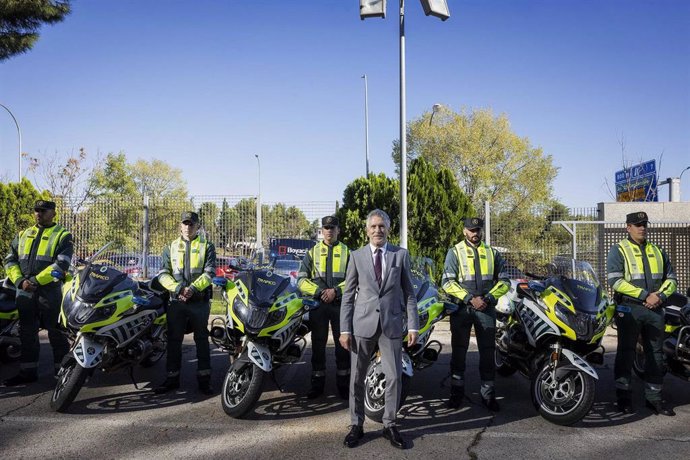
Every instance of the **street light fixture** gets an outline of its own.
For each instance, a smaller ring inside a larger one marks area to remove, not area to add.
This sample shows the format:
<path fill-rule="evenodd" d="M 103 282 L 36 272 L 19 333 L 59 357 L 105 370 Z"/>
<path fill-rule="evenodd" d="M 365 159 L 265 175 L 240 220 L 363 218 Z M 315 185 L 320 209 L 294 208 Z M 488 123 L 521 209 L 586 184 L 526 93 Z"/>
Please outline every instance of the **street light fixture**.
<path fill-rule="evenodd" d="M 262 217 L 261 210 L 262 206 L 261 201 L 261 172 L 259 154 L 254 154 L 257 160 L 258 168 L 258 195 L 257 199 L 256 224 L 256 232 L 257 236 L 256 243 L 256 252 L 259 259 L 259 263 L 263 263 L 263 256 L 262 233 Z"/>
<path fill-rule="evenodd" d="M 436 113 L 441 111 L 442 107 L 443 107 L 442 104 L 437 103 L 432 106 L 432 111 L 429 122 L 429 126 L 431 126 L 433 118 Z"/>
<path fill-rule="evenodd" d="M 16 126 L 18 134 L 18 158 L 19 162 L 18 171 L 19 183 L 22 179 L 22 139 L 21 130 L 18 122 L 14 115 L 9 108 L 2 104 L 0 104 L 0 107 L 4 108 L 8 112 L 12 118 Z"/>
<path fill-rule="evenodd" d="M 404 0 L 399 0 L 399 28 L 400 58 L 400 174 L 400 246 L 407 249 L 407 154 L 406 131 L 406 100 L 405 77 L 405 45 L 404 22 Z M 385 18 L 386 0 L 360 0 L 360 18 L 377 17 Z M 446 21 L 450 16 L 446 0 L 420 0 L 426 14 L 436 16 Z"/>
<path fill-rule="evenodd" d="M 368 126 L 368 94 L 367 79 L 367 75 L 365 74 L 360 78 L 364 78 L 365 96 L 365 148 L 366 170 L 366 178 L 370 177 L 369 176 L 369 149 Z"/>

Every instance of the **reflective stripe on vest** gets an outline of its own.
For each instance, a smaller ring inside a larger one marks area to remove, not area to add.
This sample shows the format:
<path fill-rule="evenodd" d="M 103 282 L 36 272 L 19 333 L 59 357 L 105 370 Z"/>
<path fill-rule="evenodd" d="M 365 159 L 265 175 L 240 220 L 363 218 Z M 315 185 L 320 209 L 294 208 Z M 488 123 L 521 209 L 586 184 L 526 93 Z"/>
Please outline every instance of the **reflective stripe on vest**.
<path fill-rule="evenodd" d="M 321 241 L 310 250 L 313 263 L 311 276 L 313 280 L 318 277 L 326 279 L 326 273 L 328 252 L 329 246 Z M 343 243 L 339 242 L 333 247 L 332 258 L 332 278 L 338 280 L 345 279 L 347 261 L 349 253 L 348 249 Z"/>
<path fill-rule="evenodd" d="M 57 224 L 51 227 L 44 228 L 38 248 L 37 248 L 35 260 L 43 262 L 52 262 L 55 257 L 55 253 L 59 243 L 66 231 L 61 225 Z M 32 246 L 40 230 L 36 225 L 27 229 L 20 234 L 18 249 L 19 259 L 29 259 Z"/>
<path fill-rule="evenodd" d="M 190 242 L 190 275 L 198 275 L 202 273 L 204 268 L 207 241 L 204 235 L 197 235 L 199 236 Z M 183 275 L 184 271 L 184 266 L 186 247 L 186 242 L 180 237 L 171 243 L 170 250 L 170 257 L 173 274 L 176 278 Z"/>
<path fill-rule="evenodd" d="M 462 281 L 475 281 L 475 271 L 474 250 L 466 244 L 466 241 L 462 241 L 454 247 L 459 267 L 458 279 Z M 477 253 L 480 259 L 480 267 L 483 281 L 488 281 L 494 279 L 494 253 L 492 249 L 483 242 L 477 248 Z"/>
<path fill-rule="evenodd" d="M 626 264 L 626 268 L 624 276 L 626 281 L 637 280 L 645 280 L 644 266 L 642 256 L 642 252 L 638 245 L 632 243 L 627 239 L 620 241 L 619 246 L 622 250 Z M 658 280 L 663 279 L 664 274 L 663 259 L 660 249 L 651 243 L 647 242 L 644 247 L 650 270 L 652 279 Z"/>

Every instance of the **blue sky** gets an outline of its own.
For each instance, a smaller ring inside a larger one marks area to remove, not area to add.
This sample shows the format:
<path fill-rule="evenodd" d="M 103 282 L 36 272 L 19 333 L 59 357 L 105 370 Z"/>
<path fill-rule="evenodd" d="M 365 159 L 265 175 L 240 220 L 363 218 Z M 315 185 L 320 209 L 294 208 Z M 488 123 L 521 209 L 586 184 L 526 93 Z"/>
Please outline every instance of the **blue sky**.
<path fill-rule="evenodd" d="M 159 158 L 183 170 L 191 194 L 253 194 L 257 191 L 256 153 L 261 157 L 262 194 L 265 201 L 341 200 L 343 187 L 364 172 L 364 88 L 361 74 L 368 74 L 371 170 L 394 175 L 391 146 L 399 131 L 397 0 L 388 0 L 388 18 L 359 21 L 357 0 L 156 1 L 152 0 L 77 0 L 72 13 L 63 23 L 44 28 L 35 50 L 0 63 L 0 103 L 7 105 L 19 120 L 23 135 L 23 150 L 33 156 L 77 151 L 82 146 L 91 154 L 124 151 L 130 160 Z M 677 176 L 690 162 L 690 2 L 683 0 L 449 0 L 452 18 L 445 22 L 424 15 L 417 0 L 406 1 L 408 121 L 440 102 L 455 110 L 487 107 L 508 115 L 514 131 L 551 154 L 560 170 L 554 185 L 556 197 L 568 206 L 581 207 L 612 200 L 604 185 L 622 165 L 620 141 L 624 137 L 628 161 L 662 158 L 659 178 Z M 16 179 L 17 135 L 11 119 L 3 110 L 0 114 L 0 176 Z M 690 200 L 690 170 L 683 177 L 682 197 Z M 659 194 L 666 201 L 666 187 Z"/>

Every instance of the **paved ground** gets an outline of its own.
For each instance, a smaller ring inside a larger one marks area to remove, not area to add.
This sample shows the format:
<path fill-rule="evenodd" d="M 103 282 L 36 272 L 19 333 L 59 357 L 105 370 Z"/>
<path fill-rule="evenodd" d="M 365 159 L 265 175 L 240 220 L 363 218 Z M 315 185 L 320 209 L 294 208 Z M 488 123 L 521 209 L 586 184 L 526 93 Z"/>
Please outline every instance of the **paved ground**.
<path fill-rule="evenodd" d="M 341 446 L 348 424 L 347 405 L 335 396 L 334 371 L 328 377 L 327 396 L 312 402 L 303 397 L 309 385 L 309 365 L 305 362 L 277 371 L 278 379 L 285 391 L 281 393 L 273 382 L 269 382 L 256 410 L 245 420 L 233 420 L 222 412 L 219 396 L 201 397 L 196 393 L 194 375 L 195 357 L 190 335 L 186 337 L 183 391 L 170 395 L 156 396 L 149 392 L 135 389 L 126 373 L 96 375 L 80 393 L 68 414 L 57 414 L 50 411 L 48 404 L 54 383 L 49 371 L 49 346 L 42 347 L 42 374 L 38 384 L 20 389 L 0 388 L 0 451 L 3 459 L 26 458 L 246 458 L 422 458 L 445 459 L 481 458 L 542 459 L 566 458 L 647 459 L 652 458 L 687 459 L 690 455 L 690 384 L 668 375 L 666 388 L 678 415 L 672 418 L 656 416 L 644 408 L 641 384 L 636 380 L 636 402 L 640 409 L 636 415 L 624 416 L 615 412 L 612 378 L 613 352 L 607 353 L 604 365 L 598 368 L 600 378 L 595 405 L 589 416 L 575 427 L 562 427 L 551 424 L 537 415 L 530 401 L 528 381 L 520 375 L 499 379 L 496 384 L 502 411 L 494 416 L 479 404 L 477 372 L 468 372 L 468 390 L 470 401 L 460 410 L 445 409 L 443 402 L 448 393 L 449 334 L 447 323 L 441 323 L 434 335 L 445 347 L 437 364 L 416 374 L 408 401 L 401 411 L 400 421 L 403 432 L 412 443 L 411 450 L 397 451 L 380 437 L 380 424 L 366 422 L 364 443 L 354 450 Z M 152 369 L 137 369 L 136 377 L 141 387 L 163 380 L 164 366 L 162 362 Z M 213 352 L 214 386 L 219 390 L 227 365 L 226 356 Z M 15 365 L 0 367 L 0 378 L 14 375 Z M 471 370 L 476 369 L 478 353 L 472 348 L 469 357 Z M 615 350 L 615 336 L 606 336 L 607 350 Z"/>

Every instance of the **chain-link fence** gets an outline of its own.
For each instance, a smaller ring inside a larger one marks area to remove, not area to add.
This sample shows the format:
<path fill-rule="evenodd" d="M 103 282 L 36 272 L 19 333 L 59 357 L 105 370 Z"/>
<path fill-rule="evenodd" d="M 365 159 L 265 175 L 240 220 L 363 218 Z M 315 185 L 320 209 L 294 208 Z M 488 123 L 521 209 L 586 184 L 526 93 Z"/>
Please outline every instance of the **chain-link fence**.
<path fill-rule="evenodd" d="M 590 263 L 603 283 L 606 283 L 606 262 L 609 250 L 614 244 L 627 237 L 625 223 L 600 222 L 597 208 L 587 208 L 571 209 L 563 208 L 557 211 L 537 212 L 516 222 L 508 221 L 500 213 L 491 211 L 490 232 L 491 244 L 503 253 L 511 269 L 512 276 L 526 273 L 544 273 L 545 266 L 556 256 L 573 257 Z M 678 279 L 679 292 L 685 293 L 690 285 L 690 223 L 657 222 L 649 224 L 648 239 L 666 251 L 675 269 Z"/>
<path fill-rule="evenodd" d="M 337 203 L 329 201 L 262 203 L 261 216 L 262 245 L 257 245 L 257 201 L 255 196 L 195 196 L 190 198 L 98 199 L 59 203 L 59 220 L 74 234 L 77 257 L 86 257 L 108 241 L 116 242 L 138 264 L 149 274 L 155 274 L 163 247 L 179 235 L 179 218 L 183 211 L 192 210 L 199 213 L 203 230 L 216 247 L 219 258 L 238 256 L 251 257 L 259 246 L 268 248 L 273 238 L 313 239 L 317 237 L 321 217 L 335 213 Z M 508 213 L 490 210 L 490 226 L 488 234 L 492 245 L 502 251 L 516 278 L 522 272 L 541 273 L 554 256 L 574 257 L 591 263 L 602 281 L 606 280 L 606 257 L 611 246 L 626 236 L 625 225 L 621 223 L 605 223 L 600 221 L 597 208 L 569 208 L 561 207 L 514 218 Z M 690 223 L 651 223 L 648 238 L 667 251 L 678 275 L 679 286 L 683 291 L 690 286 Z M 142 254 L 150 254 L 144 262 Z"/>
<path fill-rule="evenodd" d="M 180 213 L 191 210 L 199 214 L 203 232 L 215 244 L 218 257 L 229 257 L 236 256 L 251 257 L 259 247 L 269 247 L 270 241 L 275 238 L 315 239 L 320 225 L 321 217 L 335 213 L 337 203 L 330 201 L 261 203 L 261 244 L 257 244 L 257 199 L 253 196 L 196 196 L 189 198 L 172 198 L 158 199 L 145 197 L 141 200 L 116 198 L 58 202 L 58 220 L 73 233 L 75 244 L 75 252 L 78 257 L 87 257 L 107 242 L 113 242 L 131 257 L 133 265 L 141 266 L 142 275 L 155 274 L 163 248 L 180 234 Z M 142 254 L 149 254 L 145 262 Z"/>

